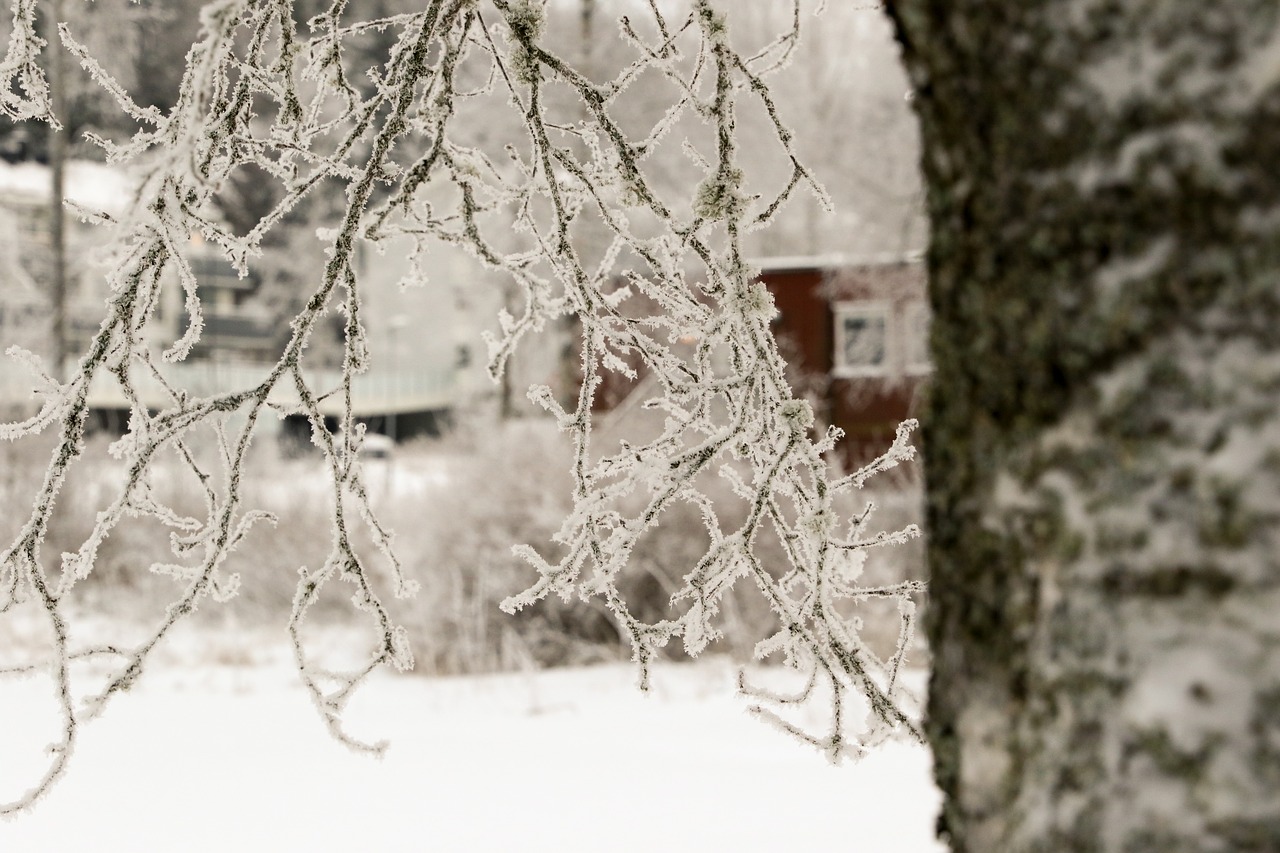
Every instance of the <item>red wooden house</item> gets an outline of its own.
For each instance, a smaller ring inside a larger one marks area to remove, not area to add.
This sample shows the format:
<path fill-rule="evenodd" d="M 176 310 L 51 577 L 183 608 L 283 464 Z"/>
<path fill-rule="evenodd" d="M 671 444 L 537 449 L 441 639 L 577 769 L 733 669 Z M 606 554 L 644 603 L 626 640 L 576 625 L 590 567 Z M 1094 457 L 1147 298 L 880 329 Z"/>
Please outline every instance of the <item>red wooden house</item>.
<path fill-rule="evenodd" d="M 757 261 L 761 279 L 773 295 L 777 312 L 772 324 L 781 350 L 791 368 L 790 380 L 796 392 L 813 402 L 820 426 L 837 425 L 847 434 L 842 444 L 849 463 L 864 461 L 887 449 L 901 420 L 916 415 L 923 387 L 929 373 L 927 338 L 928 317 L 924 264 L 917 256 L 852 259 L 838 256 L 778 258 Z M 639 387 L 615 373 L 606 372 L 595 399 L 597 411 L 625 410 L 634 423 L 636 403 L 656 392 L 642 376 Z"/>

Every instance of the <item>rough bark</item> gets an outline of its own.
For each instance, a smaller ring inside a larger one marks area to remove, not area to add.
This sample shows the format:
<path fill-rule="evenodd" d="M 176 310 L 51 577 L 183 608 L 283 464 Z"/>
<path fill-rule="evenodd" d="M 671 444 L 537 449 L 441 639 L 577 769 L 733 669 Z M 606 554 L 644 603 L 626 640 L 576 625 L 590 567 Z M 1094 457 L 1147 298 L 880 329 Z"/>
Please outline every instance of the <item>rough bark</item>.
<path fill-rule="evenodd" d="M 932 581 L 928 633 L 934 655 L 928 726 L 945 803 L 939 830 L 957 851 L 1270 851 L 1280 849 L 1280 353 L 1280 36 L 1276 3 L 1250 0 L 1216 4 L 1178 0 L 985 3 L 978 0 L 897 0 L 889 4 L 915 91 L 933 232 L 929 257 L 935 379 L 924 427 Z"/>

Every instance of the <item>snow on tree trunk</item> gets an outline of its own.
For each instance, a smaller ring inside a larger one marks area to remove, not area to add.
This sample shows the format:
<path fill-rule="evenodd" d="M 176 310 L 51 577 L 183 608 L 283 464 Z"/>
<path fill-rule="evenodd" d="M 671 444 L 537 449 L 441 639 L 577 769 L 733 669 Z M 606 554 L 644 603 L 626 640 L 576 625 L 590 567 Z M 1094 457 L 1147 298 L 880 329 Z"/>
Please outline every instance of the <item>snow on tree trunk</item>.
<path fill-rule="evenodd" d="M 1274 2 L 1026 2 L 995 4 L 939 0 L 889 2 L 915 92 L 933 233 L 929 257 L 935 373 L 925 429 L 931 600 L 927 624 L 934 660 L 927 728 L 945 801 L 939 829 L 957 851 L 1267 851 L 1280 849 L 1280 292 L 1280 34 Z"/>

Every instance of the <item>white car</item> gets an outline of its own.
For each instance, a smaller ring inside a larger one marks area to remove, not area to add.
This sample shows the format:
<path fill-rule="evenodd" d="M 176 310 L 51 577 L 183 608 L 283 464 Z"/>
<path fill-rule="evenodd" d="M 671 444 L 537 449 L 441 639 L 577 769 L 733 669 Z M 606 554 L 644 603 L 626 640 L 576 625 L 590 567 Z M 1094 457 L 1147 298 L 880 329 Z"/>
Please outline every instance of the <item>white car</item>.
<path fill-rule="evenodd" d="M 387 436 L 377 433 L 365 432 L 360 455 L 366 459 L 388 459 L 394 454 L 395 442 Z M 335 447 L 340 454 L 344 445 L 344 437 L 342 431 L 338 431 L 334 436 Z"/>
<path fill-rule="evenodd" d="M 366 433 L 363 440 L 362 455 L 367 459 L 388 459 L 394 454 L 395 442 L 387 436 L 376 433 Z"/>

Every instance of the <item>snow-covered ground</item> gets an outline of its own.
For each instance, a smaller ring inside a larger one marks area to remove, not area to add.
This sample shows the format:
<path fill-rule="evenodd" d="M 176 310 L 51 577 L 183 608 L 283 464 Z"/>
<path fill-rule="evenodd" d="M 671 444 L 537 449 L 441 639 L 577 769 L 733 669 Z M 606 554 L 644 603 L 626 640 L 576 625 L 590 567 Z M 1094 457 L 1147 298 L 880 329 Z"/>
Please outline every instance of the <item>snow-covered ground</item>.
<path fill-rule="evenodd" d="M 732 669 L 723 662 L 661 667 L 648 697 L 635 690 L 635 671 L 622 665 L 529 674 L 437 679 L 388 675 L 376 678 L 354 700 L 348 716 L 355 735 L 392 740 L 383 761 L 355 755 L 330 740 L 280 655 L 271 652 L 248 664 L 164 662 L 84 730 L 68 776 L 30 813 L 0 824 L 0 851 L 7 853 L 194 851 L 791 851 L 828 850 L 909 853 L 941 850 L 931 836 L 939 798 L 929 778 L 929 755 L 922 748 L 890 743 L 859 763 L 836 766 L 745 714 L 731 687 Z M 51 723 L 47 681 L 0 681 L 0 797 L 10 800 L 31 780 Z"/>

